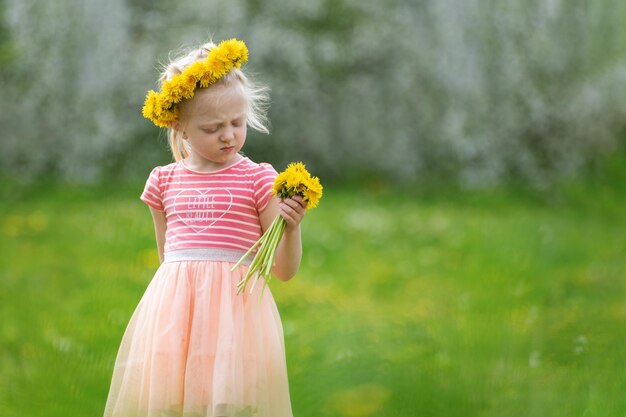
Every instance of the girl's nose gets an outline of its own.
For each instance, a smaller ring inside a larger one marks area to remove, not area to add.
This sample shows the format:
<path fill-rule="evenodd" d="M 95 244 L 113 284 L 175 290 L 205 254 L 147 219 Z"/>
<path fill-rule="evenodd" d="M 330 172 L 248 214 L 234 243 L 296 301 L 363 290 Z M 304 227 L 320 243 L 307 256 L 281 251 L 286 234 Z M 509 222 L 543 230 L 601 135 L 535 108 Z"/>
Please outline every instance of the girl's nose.
<path fill-rule="evenodd" d="M 232 127 L 227 127 L 224 131 L 222 136 L 219 138 L 224 142 L 228 142 L 234 139 L 234 129 L 233 131 Z"/>

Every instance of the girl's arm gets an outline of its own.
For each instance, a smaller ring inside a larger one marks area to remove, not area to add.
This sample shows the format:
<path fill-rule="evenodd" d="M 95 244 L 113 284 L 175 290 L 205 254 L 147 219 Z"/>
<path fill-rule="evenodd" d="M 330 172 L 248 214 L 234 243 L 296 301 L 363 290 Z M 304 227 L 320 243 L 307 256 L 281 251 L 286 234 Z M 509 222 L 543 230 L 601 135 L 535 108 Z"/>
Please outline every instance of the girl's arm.
<path fill-rule="evenodd" d="M 166 215 L 164 211 L 159 211 L 150 206 L 149 206 L 152 216 L 154 224 L 155 233 L 158 252 L 160 263 L 163 263 L 163 258 L 165 238 L 166 226 Z"/>
<path fill-rule="evenodd" d="M 296 196 L 290 199 L 285 199 L 282 201 L 276 197 L 272 197 L 264 210 L 260 214 L 260 220 L 263 231 L 267 230 L 276 216 L 280 214 L 286 222 L 286 227 L 282 238 L 276 250 L 275 261 L 272 271 L 276 277 L 282 281 L 287 281 L 293 277 L 297 272 L 299 268 L 302 254 L 302 249 L 300 224 L 306 212 L 306 205 L 300 196 Z"/>

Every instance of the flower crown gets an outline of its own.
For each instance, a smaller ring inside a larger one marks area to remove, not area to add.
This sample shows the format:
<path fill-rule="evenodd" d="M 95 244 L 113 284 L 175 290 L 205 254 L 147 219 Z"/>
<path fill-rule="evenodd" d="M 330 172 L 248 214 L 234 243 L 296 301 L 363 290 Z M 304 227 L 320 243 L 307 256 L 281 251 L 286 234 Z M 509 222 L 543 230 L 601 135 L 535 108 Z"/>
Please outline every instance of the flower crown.
<path fill-rule="evenodd" d="M 192 63 L 180 73 L 163 82 L 159 93 L 152 90 L 148 91 L 143 108 L 143 116 L 151 120 L 159 127 L 169 127 L 172 122 L 178 120 L 179 112 L 177 104 L 183 100 L 193 98 L 196 87 L 205 88 L 217 81 L 235 67 L 240 68 L 241 64 L 248 60 L 248 51 L 244 42 L 236 39 L 223 40 L 218 46 L 210 50 L 206 59 Z"/>

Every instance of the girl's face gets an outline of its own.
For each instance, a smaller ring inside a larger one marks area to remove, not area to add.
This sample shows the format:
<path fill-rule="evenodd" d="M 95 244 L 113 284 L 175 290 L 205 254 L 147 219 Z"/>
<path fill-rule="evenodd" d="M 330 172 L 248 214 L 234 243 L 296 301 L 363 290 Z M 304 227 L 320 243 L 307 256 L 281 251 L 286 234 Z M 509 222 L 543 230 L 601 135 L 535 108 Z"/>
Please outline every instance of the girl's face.
<path fill-rule="evenodd" d="M 238 154 L 245 142 L 247 130 L 246 123 L 247 102 L 241 85 L 237 82 L 233 82 L 223 85 L 215 85 L 208 89 L 197 90 L 193 99 L 188 102 L 186 107 L 180 109 L 186 115 L 181 123 L 183 139 L 188 141 L 191 148 L 190 161 L 195 165 L 209 169 L 217 169 L 228 166 L 239 159 Z"/>

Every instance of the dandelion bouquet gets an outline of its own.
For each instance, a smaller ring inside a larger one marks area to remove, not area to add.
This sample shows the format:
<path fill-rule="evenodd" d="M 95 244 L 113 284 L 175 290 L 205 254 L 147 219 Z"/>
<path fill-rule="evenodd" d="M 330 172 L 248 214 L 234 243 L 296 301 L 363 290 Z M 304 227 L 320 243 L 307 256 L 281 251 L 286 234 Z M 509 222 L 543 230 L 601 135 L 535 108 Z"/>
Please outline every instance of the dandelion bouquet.
<path fill-rule="evenodd" d="M 257 252 L 244 278 L 237 284 L 238 294 L 245 289 L 246 284 L 256 272 L 256 277 L 250 290 L 252 292 L 260 276 L 264 278 L 263 292 L 271 278 L 271 269 L 273 265 L 276 250 L 285 230 L 286 222 L 279 214 L 257 242 L 252 246 L 232 268 L 231 272 L 235 270 L 254 249 L 258 247 Z M 308 210 L 317 206 L 322 195 L 322 186 L 317 177 L 312 176 L 301 162 L 295 162 L 288 165 L 286 169 L 277 176 L 272 189 L 273 195 L 277 196 L 282 199 L 300 195 L 307 204 L 306 209 Z"/>

